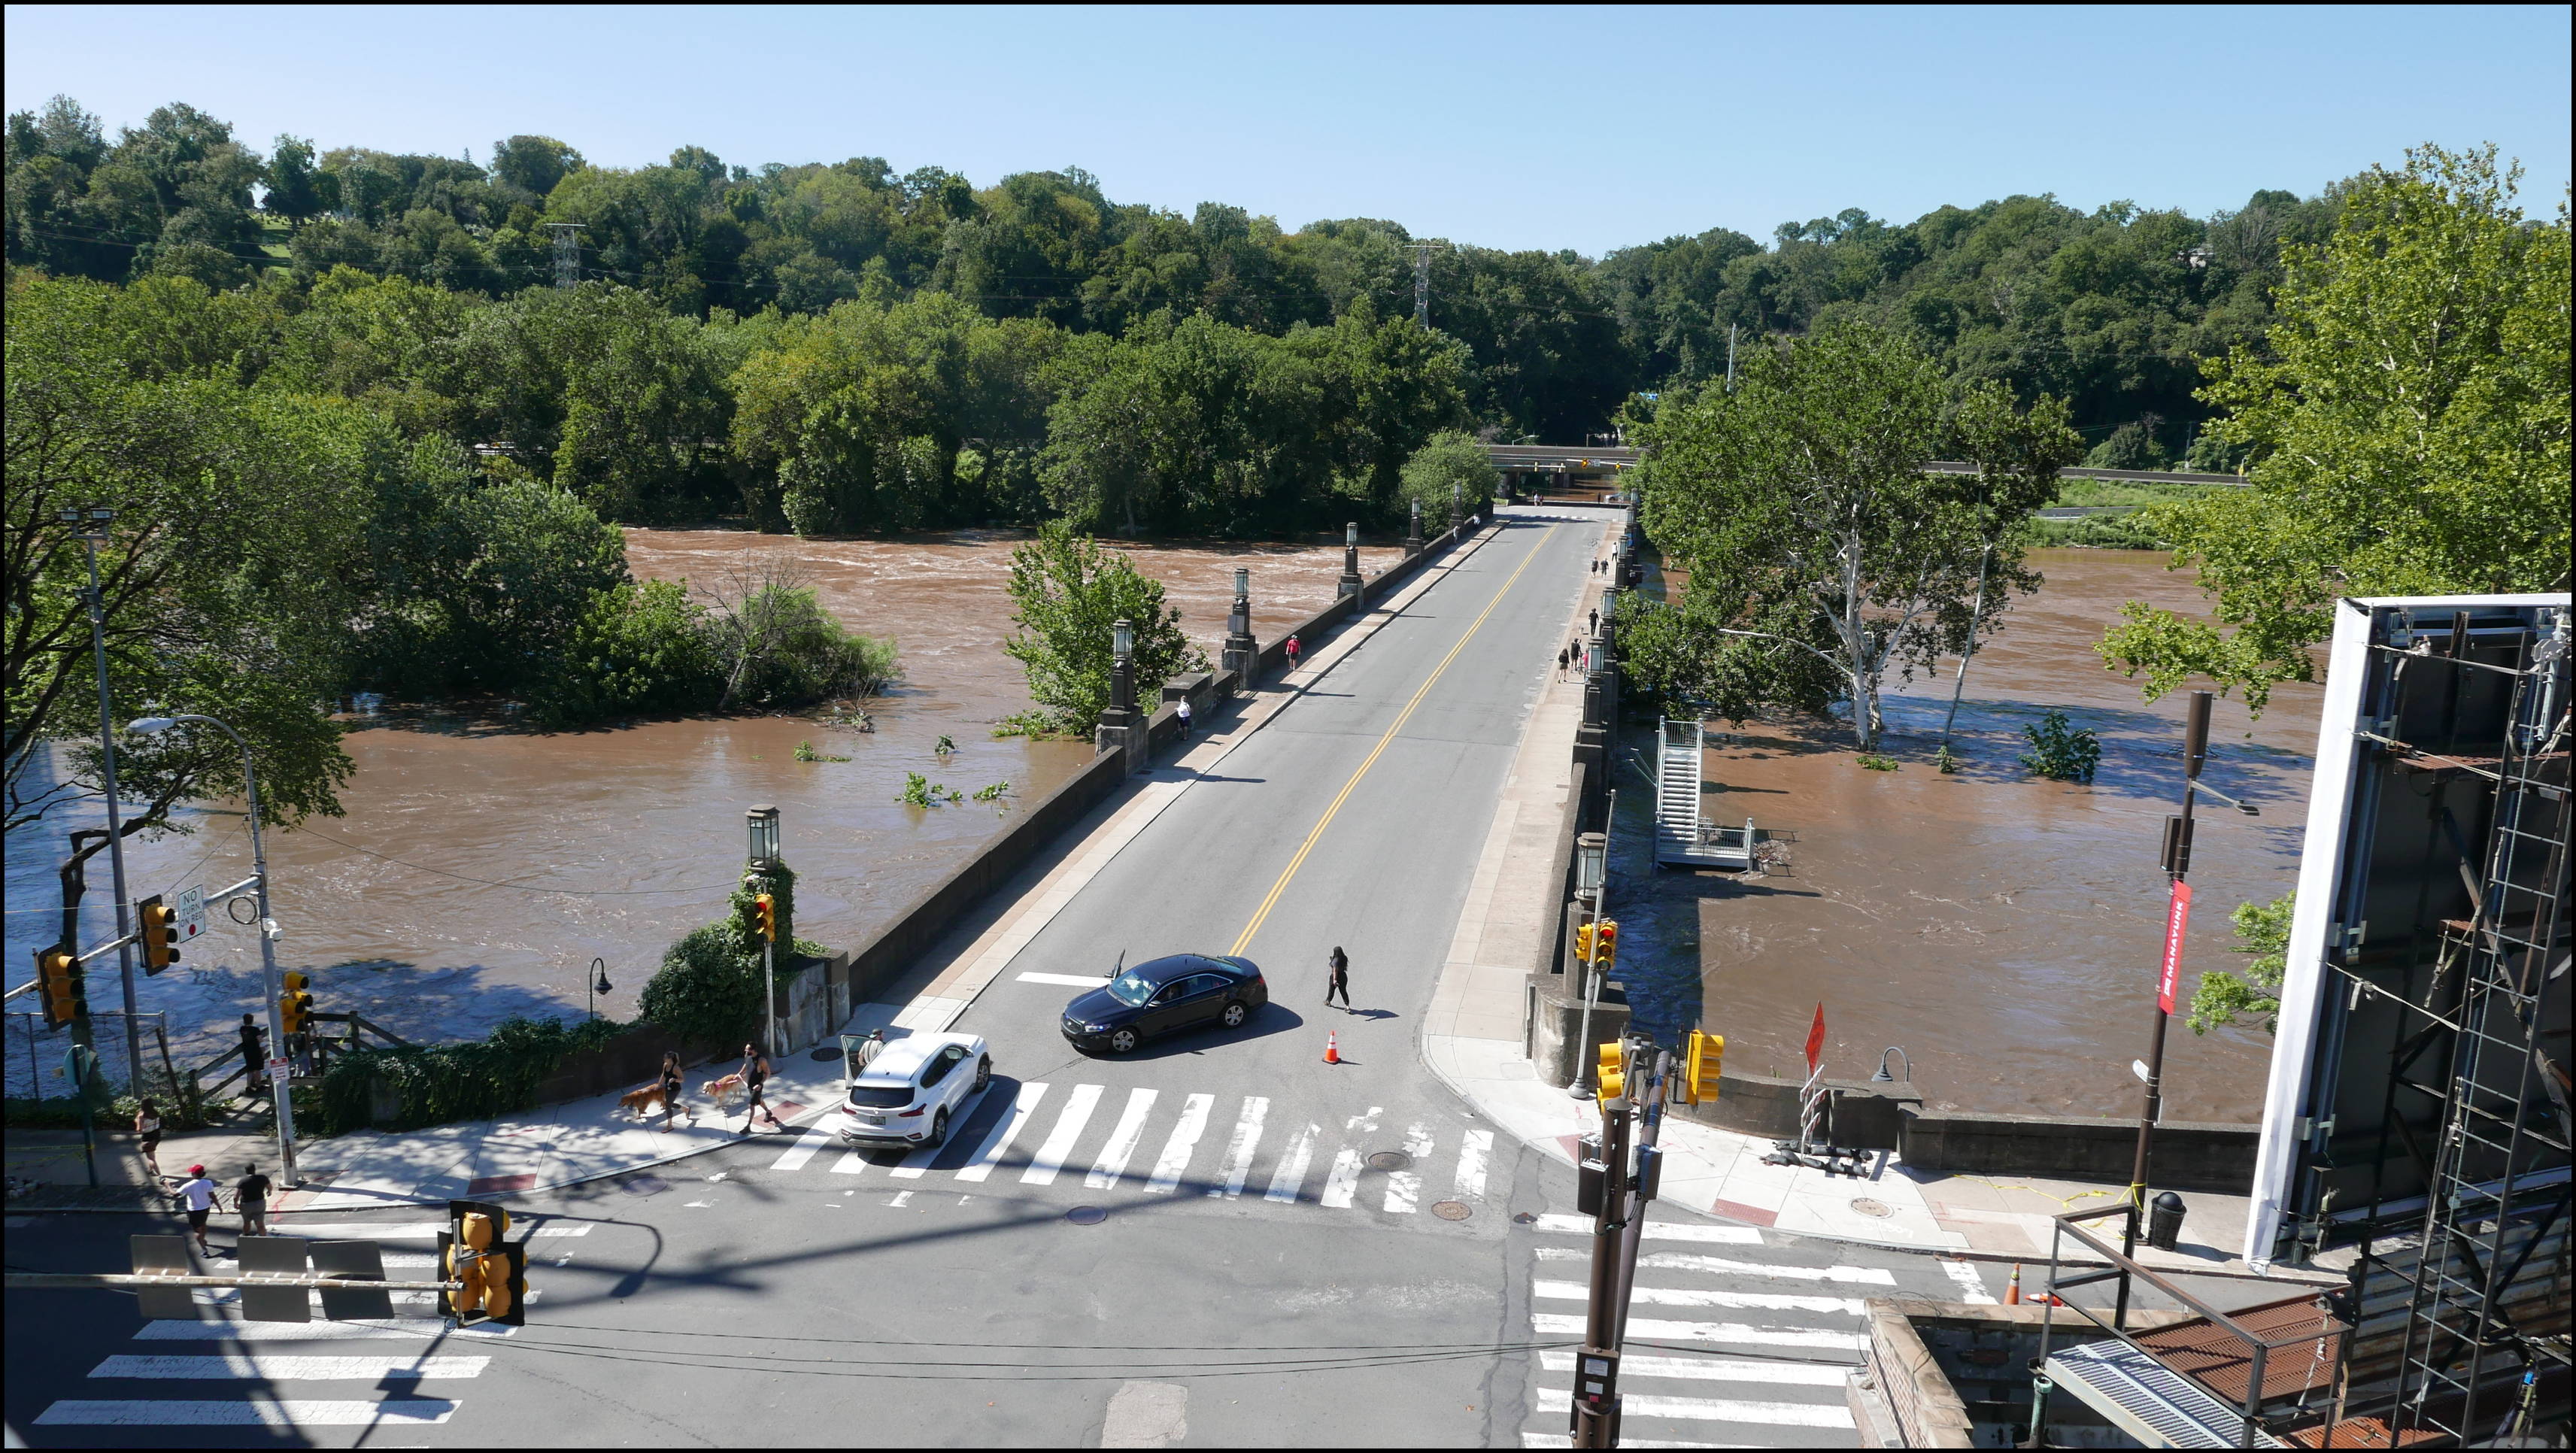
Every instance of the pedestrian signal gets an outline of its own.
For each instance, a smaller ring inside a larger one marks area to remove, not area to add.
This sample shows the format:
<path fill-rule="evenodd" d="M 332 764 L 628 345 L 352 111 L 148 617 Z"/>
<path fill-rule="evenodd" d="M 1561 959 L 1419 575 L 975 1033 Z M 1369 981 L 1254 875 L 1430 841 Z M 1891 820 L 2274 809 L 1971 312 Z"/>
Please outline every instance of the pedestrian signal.
<path fill-rule="evenodd" d="M 465 1201 L 450 1201 L 447 1227 L 440 1232 L 439 1262 L 445 1281 L 454 1284 L 440 1293 L 440 1310 L 465 1326 L 491 1321 L 512 1325 L 524 1324 L 525 1282 L 524 1244 L 511 1244 L 502 1239 L 510 1221 L 506 1209 L 494 1204 Z"/>
<path fill-rule="evenodd" d="M 139 933 L 147 975 L 156 975 L 181 959 L 177 946 L 176 910 L 156 893 L 137 904 L 140 923 Z"/>
<path fill-rule="evenodd" d="M 299 971 L 289 971 L 283 976 L 285 990 L 279 1001 L 280 1014 L 283 1031 L 289 1035 L 307 1030 L 313 1011 L 314 996 L 309 992 L 309 976 Z"/>
<path fill-rule="evenodd" d="M 1595 925 L 1591 923 L 1577 925 L 1576 934 L 1577 960 L 1588 965 L 1593 962 L 1596 940 L 1596 932 Z"/>
<path fill-rule="evenodd" d="M 1683 1101 L 1692 1105 L 1719 1098 L 1721 1062 L 1725 1046 L 1725 1037 L 1694 1030 L 1687 1036 Z"/>
<path fill-rule="evenodd" d="M 34 951 L 46 1022 L 49 1028 L 61 1028 L 87 1015 L 84 977 L 76 956 L 59 948 L 45 948 Z"/>
<path fill-rule="evenodd" d="M 1623 1095 L 1626 1066 L 1626 1046 L 1624 1041 L 1612 1041 L 1600 1045 L 1596 1083 L 1598 1099 L 1605 1102 Z"/>
<path fill-rule="evenodd" d="M 1597 963 L 1605 969 L 1615 965 L 1619 924 L 1614 920 L 1603 920 L 1598 925 L 1594 943 Z"/>
<path fill-rule="evenodd" d="M 763 939 L 774 943 L 777 937 L 776 926 L 776 908 L 774 895 L 764 893 L 755 896 L 753 900 L 757 930 Z"/>

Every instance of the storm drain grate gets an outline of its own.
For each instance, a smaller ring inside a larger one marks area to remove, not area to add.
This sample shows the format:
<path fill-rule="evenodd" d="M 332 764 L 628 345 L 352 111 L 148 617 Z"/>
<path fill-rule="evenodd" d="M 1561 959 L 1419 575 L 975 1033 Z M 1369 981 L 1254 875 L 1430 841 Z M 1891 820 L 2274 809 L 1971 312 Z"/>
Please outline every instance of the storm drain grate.
<path fill-rule="evenodd" d="M 1382 1171 L 1401 1171 L 1410 1169 L 1414 1163 L 1411 1155 L 1398 1151 L 1382 1151 L 1367 1156 L 1367 1163 L 1371 1168 Z"/>
<path fill-rule="evenodd" d="M 1444 1200 L 1433 1204 L 1430 1209 L 1435 1216 L 1448 1221 L 1462 1221 L 1471 1217 L 1472 1209 L 1468 1204 L 1453 1200 Z"/>
<path fill-rule="evenodd" d="M 1106 1220 L 1107 1212 L 1104 1208 L 1093 1206 L 1077 1206 L 1066 1213 L 1066 1220 L 1078 1225 L 1097 1225 Z"/>

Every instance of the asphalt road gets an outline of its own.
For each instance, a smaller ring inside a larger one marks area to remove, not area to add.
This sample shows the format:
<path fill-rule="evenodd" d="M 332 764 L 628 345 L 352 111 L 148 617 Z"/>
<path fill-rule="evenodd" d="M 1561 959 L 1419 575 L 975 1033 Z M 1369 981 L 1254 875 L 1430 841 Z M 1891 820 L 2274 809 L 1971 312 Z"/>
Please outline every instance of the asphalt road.
<path fill-rule="evenodd" d="M 313 1330 L 225 1322 L 146 1325 L 113 1293 L 12 1293 L 6 1409 L 12 1433 L 40 1446 L 431 1446 L 808 1443 L 1036 1445 L 1543 1445 L 1563 1424 L 1563 1357 L 1583 1238 L 1567 1231 L 1572 1173 L 1496 1136 L 1421 1068 L 1414 1041 L 1524 719 L 1562 640 L 1600 525 L 1511 523 L 1176 800 L 1045 927 L 957 1025 L 992 1044 L 997 1078 L 942 1151 L 848 1153 L 816 1136 L 770 1138 L 534 1204 L 531 1323 L 508 1337 L 450 1333 L 425 1320 Z M 1951 1272 L 1922 1258 L 1802 1246 L 1765 1233 L 1679 1230 L 1639 1285 L 1672 1314 L 1638 1311 L 1675 1363 L 1627 1419 L 1630 1437 L 1821 1446 L 1852 1441 L 1837 1412 L 1863 1294 L 1957 1294 Z M 1198 1032 L 1114 1061 L 1075 1054 L 1056 1029 L 1072 987 L 1055 981 L 1182 950 L 1246 953 L 1268 972 L 1274 1002 L 1243 1030 Z M 121 1269 L 124 1217 L 12 1222 L 12 1269 Z M 426 1253 L 423 1218 L 368 1215 L 311 1234 L 378 1235 L 395 1251 Z M 1323 961 L 1337 943 L 1349 952 L 1355 1009 L 1325 1008 Z"/>

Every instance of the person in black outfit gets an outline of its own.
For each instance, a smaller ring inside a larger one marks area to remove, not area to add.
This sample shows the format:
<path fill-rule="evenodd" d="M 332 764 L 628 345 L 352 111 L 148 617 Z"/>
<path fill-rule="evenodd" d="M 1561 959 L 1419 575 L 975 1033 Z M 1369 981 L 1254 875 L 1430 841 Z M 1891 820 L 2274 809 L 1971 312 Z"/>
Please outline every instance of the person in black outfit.
<path fill-rule="evenodd" d="M 674 1112 L 679 1107 L 683 1086 L 681 1067 L 675 1051 L 665 1051 L 657 1079 L 665 1105 L 665 1130 L 671 1129 Z"/>
<path fill-rule="evenodd" d="M 246 1012 L 242 1017 L 240 1036 L 241 1052 L 245 1061 L 248 1093 L 258 1093 L 264 1086 L 265 1074 L 262 1033 L 253 1015 Z"/>
<path fill-rule="evenodd" d="M 268 1234 L 266 1223 L 266 1203 L 272 1188 L 271 1179 L 259 1173 L 255 1164 L 244 1164 L 244 1177 L 236 1184 L 236 1201 L 241 1220 L 241 1236 L 264 1236 Z"/>
<path fill-rule="evenodd" d="M 1346 1011 L 1352 1008 L 1347 985 L 1347 971 L 1348 959 L 1342 948 L 1336 945 L 1329 958 L 1329 976 L 1326 1000 L 1328 1006 L 1332 1003 L 1335 995 L 1339 996 Z"/>
<path fill-rule="evenodd" d="M 770 1074 L 770 1064 L 754 1045 L 746 1044 L 744 1051 L 745 1057 L 741 1072 L 747 1093 L 746 1122 L 739 1134 L 749 1135 L 755 1116 L 765 1116 L 775 1129 L 786 1129 L 765 1101 L 765 1086 Z"/>

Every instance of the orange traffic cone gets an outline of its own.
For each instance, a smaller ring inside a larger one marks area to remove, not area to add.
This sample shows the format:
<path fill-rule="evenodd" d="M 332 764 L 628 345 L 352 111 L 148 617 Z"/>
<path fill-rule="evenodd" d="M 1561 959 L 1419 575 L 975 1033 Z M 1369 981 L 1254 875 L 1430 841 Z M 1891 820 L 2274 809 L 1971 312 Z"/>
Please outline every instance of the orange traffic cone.
<path fill-rule="evenodd" d="M 1326 1064 L 1337 1064 L 1341 1063 L 1337 1048 L 1337 1033 L 1328 1032 L 1328 1042 L 1327 1049 L 1323 1058 Z"/>
<path fill-rule="evenodd" d="M 2012 1271 L 2004 1301 L 2004 1305 L 2018 1305 L 2022 1302 L 2021 1285 L 2022 1266 L 2016 1262 Z"/>

